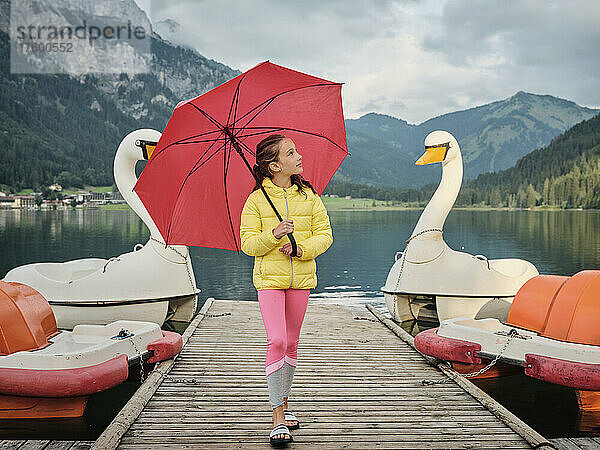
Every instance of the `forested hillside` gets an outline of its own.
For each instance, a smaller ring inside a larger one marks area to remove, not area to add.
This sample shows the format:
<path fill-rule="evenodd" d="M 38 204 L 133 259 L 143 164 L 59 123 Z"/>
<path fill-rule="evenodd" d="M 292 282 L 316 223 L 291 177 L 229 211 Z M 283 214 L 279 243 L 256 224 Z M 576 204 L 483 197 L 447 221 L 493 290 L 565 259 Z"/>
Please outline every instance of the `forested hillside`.
<path fill-rule="evenodd" d="M 546 147 L 535 151 L 520 159 L 514 167 L 497 173 L 484 174 L 463 186 L 457 204 L 476 204 L 482 202 L 491 206 L 528 207 L 539 205 L 556 206 L 566 208 L 600 208 L 600 115 L 576 125 L 556 138 Z"/>

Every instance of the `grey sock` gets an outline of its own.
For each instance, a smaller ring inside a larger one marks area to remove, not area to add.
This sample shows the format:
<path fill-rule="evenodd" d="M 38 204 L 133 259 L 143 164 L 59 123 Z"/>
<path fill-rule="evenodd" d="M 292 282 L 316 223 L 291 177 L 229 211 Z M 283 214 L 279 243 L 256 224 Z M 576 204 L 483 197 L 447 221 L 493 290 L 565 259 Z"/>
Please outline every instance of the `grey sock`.
<path fill-rule="evenodd" d="M 284 379 L 284 367 L 281 368 L 273 372 L 267 376 L 267 381 L 269 393 L 269 400 L 272 407 L 273 408 L 283 405 Z"/>
<path fill-rule="evenodd" d="M 291 391 L 291 387 L 296 367 L 291 365 L 286 362 L 284 364 L 285 373 L 284 382 L 284 390 L 283 397 L 289 398 Z"/>

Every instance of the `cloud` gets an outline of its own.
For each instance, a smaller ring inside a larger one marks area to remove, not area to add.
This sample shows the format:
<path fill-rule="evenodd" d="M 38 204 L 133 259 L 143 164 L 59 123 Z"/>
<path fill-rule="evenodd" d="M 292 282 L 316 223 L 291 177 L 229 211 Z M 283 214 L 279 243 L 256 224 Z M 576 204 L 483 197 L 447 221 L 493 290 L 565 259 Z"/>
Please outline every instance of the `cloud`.
<path fill-rule="evenodd" d="M 600 28 L 597 24 L 600 17 L 600 3 L 579 1 L 565 2 L 542 0 L 526 0 L 515 2 L 484 2 L 472 0 L 459 0 L 446 3 L 439 21 L 439 27 L 423 39 L 423 50 L 437 53 L 448 63 L 476 72 L 485 70 L 499 86 L 510 86 L 514 90 L 524 90 L 561 96 L 583 104 L 600 105 L 600 92 L 597 88 L 600 70 L 600 60 L 598 53 L 600 46 Z"/>
<path fill-rule="evenodd" d="M 247 70 L 263 60 L 267 60 L 336 81 L 346 82 L 343 91 L 345 113 L 350 118 L 369 112 L 369 108 L 416 123 L 438 115 L 483 104 L 508 97 L 520 90 L 563 97 L 589 106 L 600 105 L 600 91 L 598 87 L 600 35 L 600 2 L 532 0 L 510 2 L 471 0 L 383 0 L 375 2 L 367 0 L 295 1 L 260 0 L 199 1 L 185 0 L 151 0 L 151 19 L 153 23 L 168 18 L 176 20 L 183 28 L 177 39 L 208 57 L 240 70 Z"/>

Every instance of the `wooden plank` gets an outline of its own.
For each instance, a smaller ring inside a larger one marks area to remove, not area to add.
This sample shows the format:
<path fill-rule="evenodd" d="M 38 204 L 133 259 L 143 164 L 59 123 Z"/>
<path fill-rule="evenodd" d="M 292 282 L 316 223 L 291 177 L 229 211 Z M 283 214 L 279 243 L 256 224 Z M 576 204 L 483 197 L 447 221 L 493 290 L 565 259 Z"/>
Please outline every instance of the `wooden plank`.
<path fill-rule="evenodd" d="M 560 450 L 581 450 L 581 447 L 575 444 L 570 440 L 567 438 L 557 438 L 555 439 L 551 439 L 551 442 Z"/>
<path fill-rule="evenodd" d="M 242 413 L 249 410 L 260 408 L 264 410 L 266 415 L 271 413 L 269 405 L 265 405 L 265 400 L 254 402 L 230 402 L 226 404 L 218 402 L 202 404 L 164 405 L 158 405 L 150 404 L 143 410 L 150 412 L 161 412 L 175 414 L 179 411 L 188 415 L 216 409 L 224 412 L 231 411 L 236 411 Z M 368 412 L 379 411 L 390 408 L 380 402 L 345 402 L 342 404 L 332 405 L 326 402 L 306 404 L 301 405 L 294 404 L 294 411 L 305 413 L 309 413 L 316 410 L 321 411 L 361 411 Z M 434 413 L 441 409 L 450 408 L 458 413 L 467 411 L 479 414 L 488 414 L 494 416 L 481 405 L 475 406 L 471 405 L 465 406 L 456 404 L 456 402 L 446 402 L 433 405 L 402 405 L 403 410 L 409 412 L 421 412 Z M 389 407 L 396 407 L 399 403 L 391 403 Z"/>
<path fill-rule="evenodd" d="M 449 436 L 429 433 L 424 435 L 402 435 L 381 432 L 370 435 L 358 434 L 353 434 L 345 430 L 334 430 L 328 435 L 314 434 L 311 429 L 309 438 L 313 441 L 346 442 L 352 443 L 359 449 L 362 442 L 412 442 L 416 449 L 424 442 L 428 442 L 434 439 L 441 444 L 446 444 L 444 448 L 453 448 L 447 445 L 452 442 L 468 440 L 466 436 L 459 437 L 461 433 L 454 433 Z M 191 444 L 200 444 L 212 442 L 220 442 L 225 448 L 232 440 L 242 440 L 247 443 L 263 443 L 271 430 L 264 430 L 262 435 L 254 432 L 246 434 L 230 433 L 199 436 L 183 436 L 170 434 L 165 436 L 129 436 L 129 433 L 122 439 L 123 443 L 132 443 L 142 441 L 147 444 L 158 444 L 168 442 L 174 445 L 186 443 Z M 476 442 L 489 441 L 487 445 L 496 441 L 497 448 L 503 448 L 504 441 L 514 443 L 521 442 L 524 448 L 529 448 L 527 444 L 523 445 L 522 441 L 515 439 L 513 435 L 502 435 L 478 436 L 472 439 L 471 443 Z M 297 429 L 294 434 L 296 440 L 300 440 L 300 434 Z"/>
<path fill-rule="evenodd" d="M 364 414 L 350 414 L 333 416 L 325 416 L 320 413 L 318 418 L 305 416 L 296 414 L 303 425 L 319 427 L 337 423 L 351 424 L 355 427 L 366 426 L 371 423 L 384 424 L 413 424 L 417 426 L 426 426 L 430 427 L 434 424 L 465 426 L 477 425 L 506 428 L 492 417 L 483 418 L 470 416 L 464 417 L 453 415 L 431 417 L 427 416 L 417 417 L 413 415 L 397 416 L 385 416 L 369 415 L 367 419 Z M 224 423 L 235 419 L 235 424 L 253 424 L 258 423 L 262 425 L 271 423 L 271 418 L 263 412 L 259 415 L 246 414 L 242 417 L 238 414 L 224 414 L 217 416 L 213 411 L 201 417 L 182 417 L 178 419 L 167 419 L 162 422 L 157 421 L 157 416 L 149 417 L 145 415 L 140 416 L 130 428 L 154 428 L 173 424 L 179 426 L 218 424 L 227 425 Z"/>
<path fill-rule="evenodd" d="M 44 450 L 69 450 L 73 447 L 74 443 L 74 441 L 68 441 L 54 440 L 56 441 L 51 441 L 45 448 L 44 446 Z"/>
<path fill-rule="evenodd" d="M 51 441 L 49 440 L 29 440 L 19 447 L 19 450 L 41 450 L 45 448 Z"/>
<path fill-rule="evenodd" d="M 569 441 L 583 450 L 596 450 L 600 449 L 600 444 L 595 440 L 589 437 L 570 437 Z"/>
<path fill-rule="evenodd" d="M 17 449 L 27 442 L 24 440 L 2 440 L 4 441 L 0 441 L 0 449 L 4 449 L 9 450 Z"/>
<path fill-rule="evenodd" d="M 417 422 L 455 421 L 460 422 L 465 421 L 498 423 L 497 419 L 490 414 L 490 416 L 477 414 L 477 411 L 458 411 L 454 412 L 429 410 L 430 411 L 392 411 L 372 409 L 367 416 L 363 410 L 319 410 L 317 416 L 313 410 L 300 413 L 298 409 L 294 408 L 296 415 L 300 417 L 303 422 L 328 422 L 357 420 L 362 422 L 368 418 L 376 422 L 404 422 L 411 419 Z M 248 410 L 244 412 L 244 408 L 239 408 L 234 410 L 224 411 L 217 416 L 213 410 L 196 411 L 192 414 L 187 414 L 176 419 L 182 423 L 195 423 L 217 421 L 223 421 L 223 418 L 236 418 L 241 421 L 250 420 L 259 421 L 263 420 L 270 421 L 269 410 Z M 145 409 L 136 421 L 132 427 L 140 423 L 146 423 L 150 424 L 157 423 L 157 418 L 163 417 L 165 421 L 171 418 L 161 416 L 160 412 Z"/>
<path fill-rule="evenodd" d="M 76 441 L 73 445 L 70 450 L 86 450 L 90 449 L 93 444 L 93 441 Z"/>
<path fill-rule="evenodd" d="M 493 443 L 467 443 L 460 440 L 452 442 L 447 442 L 443 444 L 432 442 L 419 442 L 419 449 L 480 449 L 498 450 L 498 446 Z M 296 437 L 294 442 L 289 448 L 335 450 L 351 448 L 358 448 L 347 442 L 299 441 Z M 259 443 L 249 443 L 227 441 L 225 448 L 223 441 L 219 442 L 210 442 L 202 443 L 202 449 L 241 449 L 254 450 L 262 448 L 267 449 L 271 448 L 266 439 Z M 414 450 L 416 445 L 412 443 L 400 442 L 388 443 L 384 441 L 382 442 L 362 442 L 359 448 L 364 449 L 377 449 L 384 450 L 407 449 Z M 123 449 L 139 450 L 148 448 L 146 444 L 132 443 L 125 443 L 119 447 Z M 519 442 L 503 442 L 502 449 L 519 449 L 530 448 L 529 446 L 525 447 Z M 187 444 L 172 445 L 163 443 L 154 443 L 152 449 L 170 449 L 181 448 Z M 188 447 L 193 447 L 193 444 L 189 444 Z"/>
<path fill-rule="evenodd" d="M 431 433 L 451 434 L 455 436 L 459 433 L 470 434 L 475 432 L 481 436 L 489 435 L 493 436 L 506 435 L 514 439 L 514 432 L 503 424 L 489 425 L 482 431 L 482 427 L 474 423 L 463 425 L 457 423 L 437 424 L 416 424 L 408 428 L 400 429 L 393 423 L 379 423 L 367 422 L 363 424 L 359 423 L 352 423 L 352 427 L 340 426 L 338 422 L 328 424 L 312 423 L 310 427 L 311 435 L 325 435 L 343 433 L 366 435 L 373 434 L 418 435 L 431 435 Z M 198 435 L 197 430 L 187 425 L 165 423 L 161 426 L 149 427 L 131 427 L 128 432 L 128 436 L 168 436 L 174 434 L 181 437 Z M 223 431 L 227 431 L 230 436 L 242 435 L 271 428 L 272 424 L 267 421 L 263 423 L 252 422 L 244 424 L 243 431 L 231 431 L 231 423 L 206 423 L 202 430 L 204 434 L 219 434 Z"/>

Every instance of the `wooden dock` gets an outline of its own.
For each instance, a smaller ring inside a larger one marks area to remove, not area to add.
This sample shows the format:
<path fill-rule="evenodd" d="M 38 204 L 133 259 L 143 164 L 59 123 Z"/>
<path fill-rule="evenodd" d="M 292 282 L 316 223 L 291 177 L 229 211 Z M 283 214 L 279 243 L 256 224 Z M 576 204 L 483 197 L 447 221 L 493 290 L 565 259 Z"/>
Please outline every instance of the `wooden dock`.
<path fill-rule="evenodd" d="M 531 448 L 527 432 L 519 434 L 455 382 L 428 386 L 420 384 L 423 379 L 440 380 L 446 377 L 366 310 L 360 317 L 341 307 L 309 305 L 300 340 L 298 363 L 289 405 L 301 422 L 301 428 L 293 431 L 294 441 L 290 448 L 380 448 Z M 266 335 L 257 302 L 209 300 L 184 335 L 185 347 L 177 359 L 156 370 L 97 441 L 92 448 L 268 448 L 268 435 L 272 427 L 264 369 Z M 541 443 L 540 448 L 550 444 L 537 434 Z"/>
<path fill-rule="evenodd" d="M 600 449 L 600 438 L 586 437 L 574 437 L 570 438 L 557 438 L 549 440 L 555 445 L 558 450 L 595 450 Z"/>
<path fill-rule="evenodd" d="M 0 449 L 5 450 L 89 450 L 94 441 L 69 441 L 47 440 L 0 440 Z"/>

